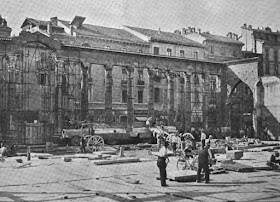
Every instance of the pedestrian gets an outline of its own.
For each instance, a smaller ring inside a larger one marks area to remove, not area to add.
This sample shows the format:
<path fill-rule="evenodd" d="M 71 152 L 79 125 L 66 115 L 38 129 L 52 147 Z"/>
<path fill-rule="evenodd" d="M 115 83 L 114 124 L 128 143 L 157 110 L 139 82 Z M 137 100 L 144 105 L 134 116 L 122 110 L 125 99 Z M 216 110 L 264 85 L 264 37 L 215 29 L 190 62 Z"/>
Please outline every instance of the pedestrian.
<path fill-rule="evenodd" d="M 203 149 L 205 147 L 206 139 L 207 138 L 205 132 L 204 134 L 204 130 L 202 128 L 201 130 L 201 146 L 202 144 L 201 149 Z"/>
<path fill-rule="evenodd" d="M 159 150 L 158 155 L 157 165 L 159 169 L 160 174 L 161 186 L 165 187 L 168 186 L 166 183 L 167 174 L 166 171 L 167 164 L 169 163 L 169 160 L 167 156 L 168 146 L 168 141 L 164 141 L 164 146 Z"/>
<path fill-rule="evenodd" d="M 277 151 L 275 151 L 270 157 L 269 161 L 267 161 L 267 165 L 274 169 L 277 169 L 279 167 L 280 163 L 280 159 L 276 159 L 278 156 L 279 158 L 279 152 Z"/>
<path fill-rule="evenodd" d="M 80 147 L 81 153 L 85 153 L 85 149 L 86 143 L 84 135 L 82 135 L 80 139 Z"/>
<path fill-rule="evenodd" d="M 215 159 L 214 158 L 210 149 L 209 150 L 210 146 L 208 143 L 202 150 L 199 150 L 198 155 L 198 161 L 197 178 L 197 183 L 200 183 L 201 181 L 201 173 L 202 169 L 204 170 L 205 178 L 205 183 L 209 183 L 210 178 L 209 175 L 210 175 L 209 170 L 209 163 L 211 159 Z"/>

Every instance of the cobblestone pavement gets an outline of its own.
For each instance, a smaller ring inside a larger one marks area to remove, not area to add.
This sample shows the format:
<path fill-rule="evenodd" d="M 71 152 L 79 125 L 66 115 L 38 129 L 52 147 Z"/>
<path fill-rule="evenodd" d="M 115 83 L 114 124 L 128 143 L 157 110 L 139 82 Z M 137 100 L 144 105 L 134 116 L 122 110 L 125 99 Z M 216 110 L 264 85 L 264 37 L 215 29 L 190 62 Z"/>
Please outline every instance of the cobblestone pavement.
<path fill-rule="evenodd" d="M 5 162 L 0 162 L 0 175 L 1 179 L 0 192 L 0 201 L 91 201 L 199 201 L 280 201 L 280 172 L 272 171 L 258 171 L 247 173 L 232 172 L 232 171 L 222 174 L 210 175 L 211 180 L 209 184 L 190 182 L 184 182 L 168 181 L 169 187 L 161 187 L 160 182 L 156 179 L 159 175 L 156 165 L 155 156 L 147 156 L 147 150 L 124 151 L 126 156 L 135 156 L 144 157 L 142 162 L 95 166 L 94 161 L 83 158 L 75 158 L 70 162 L 64 162 L 60 156 L 54 156 L 48 159 L 39 159 L 36 157 L 32 158 L 31 165 L 22 166 L 14 160 L 17 158 L 22 158 L 24 163 L 26 163 L 26 157 L 17 157 L 6 158 Z M 264 162 L 269 154 L 268 152 L 246 152 L 243 158 L 238 162 Z M 171 157 L 168 165 L 167 174 L 176 170 L 176 157 Z M 124 176 L 131 179 L 140 180 L 140 184 L 131 184 L 123 180 Z"/>

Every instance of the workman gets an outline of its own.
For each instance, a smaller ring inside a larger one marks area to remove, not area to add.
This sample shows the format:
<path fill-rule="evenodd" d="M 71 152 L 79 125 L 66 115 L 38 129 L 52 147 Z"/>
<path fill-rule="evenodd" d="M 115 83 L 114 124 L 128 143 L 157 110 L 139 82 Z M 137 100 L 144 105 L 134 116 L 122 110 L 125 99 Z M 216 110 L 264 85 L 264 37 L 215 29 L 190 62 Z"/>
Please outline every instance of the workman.
<path fill-rule="evenodd" d="M 158 166 L 160 174 L 161 186 L 165 187 L 169 185 L 166 184 L 167 173 L 166 175 L 166 169 L 167 165 L 169 162 L 169 160 L 167 156 L 168 148 L 167 150 L 168 146 L 168 143 L 169 145 L 168 141 L 164 141 L 163 146 L 159 151 L 158 154 L 157 166 Z"/>
<path fill-rule="evenodd" d="M 85 151 L 86 143 L 85 138 L 83 134 L 80 139 L 80 147 L 81 153 L 85 153 L 86 149 Z"/>
<path fill-rule="evenodd" d="M 201 146 L 202 144 L 201 149 L 203 149 L 205 147 L 206 139 L 207 138 L 205 132 L 204 134 L 204 130 L 202 128 L 201 130 Z"/>
<path fill-rule="evenodd" d="M 275 151 L 271 156 L 269 160 L 268 162 L 267 160 L 267 165 L 268 165 L 273 168 L 275 169 L 279 167 L 280 163 L 280 159 L 276 159 L 278 156 L 279 158 L 279 152 L 277 151 Z"/>
<path fill-rule="evenodd" d="M 199 150 L 198 155 L 198 162 L 197 179 L 197 183 L 200 183 L 201 181 L 201 172 L 203 168 L 205 175 L 205 183 L 209 183 L 209 164 L 210 160 L 214 158 L 210 149 L 210 144 L 208 144 L 201 150 Z"/>

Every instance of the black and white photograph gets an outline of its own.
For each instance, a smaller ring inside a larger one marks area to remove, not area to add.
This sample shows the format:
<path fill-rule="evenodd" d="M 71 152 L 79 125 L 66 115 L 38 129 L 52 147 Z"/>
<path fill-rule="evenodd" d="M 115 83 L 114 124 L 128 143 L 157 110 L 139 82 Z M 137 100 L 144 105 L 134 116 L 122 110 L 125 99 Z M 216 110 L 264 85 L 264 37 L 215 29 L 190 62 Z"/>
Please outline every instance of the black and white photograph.
<path fill-rule="evenodd" d="M 280 202 L 280 0 L 13 0 L 0 0 L 0 202 L 150 202 Z"/>

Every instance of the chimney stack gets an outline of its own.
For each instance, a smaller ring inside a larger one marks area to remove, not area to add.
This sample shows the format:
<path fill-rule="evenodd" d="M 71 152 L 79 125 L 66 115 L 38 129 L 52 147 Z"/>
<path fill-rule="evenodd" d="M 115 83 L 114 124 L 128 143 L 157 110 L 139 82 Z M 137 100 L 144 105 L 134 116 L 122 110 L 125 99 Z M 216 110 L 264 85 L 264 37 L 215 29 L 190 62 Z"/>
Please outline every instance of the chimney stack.
<path fill-rule="evenodd" d="M 48 22 L 47 25 L 47 32 L 48 34 L 52 34 L 52 26 L 51 22 Z"/>
<path fill-rule="evenodd" d="M 252 25 L 248 25 L 248 28 L 251 29 L 252 29 Z"/>
<path fill-rule="evenodd" d="M 245 23 L 244 22 L 243 28 L 247 28 L 247 24 Z"/>
<path fill-rule="evenodd" d="M 159 34 L 161 34 L 161 28 L 159 28 L 158 33 Z"/>
<path fill-rule="evenodd" d="M 198 33 L 201 34 L 201 30 L 202 29 L 198 28 Z"/>
<path fill-rule="evenodd" d="M 58 18 L 57 17 L 53 17 L 51 18 L 50 19 L 50 20 L 52 24 L 53 25 L 57 26 L 58 22 Z"/>
<path fill-rule="evenodd" d="M 234 33 L 230 32 L 227 34 L 227 37 L 232 38 L 233 34 Z"/>
<path fill-rule="evenodd" d="M 182 35 L 186 35 L 186 29 L 184 28 L 182 28 Z"/>
<path fill-rule="evenodd" d="M 181 31 L 179 30 L 175 30 L 174 33 L 178 35 L 181 35 Z"/>

